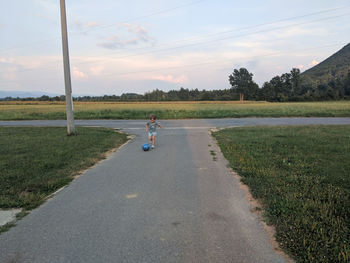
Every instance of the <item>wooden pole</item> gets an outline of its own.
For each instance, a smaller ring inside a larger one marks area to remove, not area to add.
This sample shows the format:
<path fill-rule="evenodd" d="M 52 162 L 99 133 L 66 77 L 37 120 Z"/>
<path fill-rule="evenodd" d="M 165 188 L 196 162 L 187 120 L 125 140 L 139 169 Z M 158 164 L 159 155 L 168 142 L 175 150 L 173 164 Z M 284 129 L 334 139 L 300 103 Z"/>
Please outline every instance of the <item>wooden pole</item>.
<path fill-rule="evenodd" d="M 60 0 L 61 25 L 62 37 L 63 60 L 64 68 L 65 85 L 66 103 L 67 126 L 67 134 L 70 135 L 75 135 L 74 115 L 73 108 L 71 81 L 70 69 L 69 56 L 68 43 L 67 28 L 66 15 L 65 0 Z"/>

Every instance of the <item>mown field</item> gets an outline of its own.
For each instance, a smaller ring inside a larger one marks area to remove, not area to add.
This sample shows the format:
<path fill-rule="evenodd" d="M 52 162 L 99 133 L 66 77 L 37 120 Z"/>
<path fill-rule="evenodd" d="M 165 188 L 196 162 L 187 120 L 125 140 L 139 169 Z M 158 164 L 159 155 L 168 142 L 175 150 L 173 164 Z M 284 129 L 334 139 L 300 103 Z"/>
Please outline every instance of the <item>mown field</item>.
<path fill-rule="evenodd" d="M 263 206 L 265 220 L 276 227 L 276 237 L 281 246 L 295 258 L 297 262 L 350 262 L 350 126 L 300 126 L 298 127 L 258 127 L 226 129 L 212 134 L 217 140 L 222 151 L 233 169 L 238 172 L 241 177 L 242 182 L 249 186 L 254 197 L 260 200 Z"/>
<path fill-rule="evenodd" d="M 281 103 L 255 102 L 245 102 L 232 101 L 228 102 L 141 102 L 137 103 L 95 102 L 74 102 L 75 119 L 147 119 L 150 114 L 154 113 L 161 119 L 205 118 L 251 117 L 350 117 L 350 101 L 326 102 Z M 66 119 L 64 103 L 58 102 L 0 102 L 0 120 Z"/>
<path fill-rule="evenodd" d="M 44 202 L 48 195 L 52 194 L 58 189 L 72 181 L 75 175 L 104 158 L 106 152 L 111 149 L 118 147 L 127 141 L 126 134 L 118 133 L 113 129 L 99 128 L 89 128 L 77 127 L 78 136 L 66 136 L 66 128 L 46 127 L 0 127 L 0 208 L 4 209 L 13 208 L 23 208 L 24 212 L 32 209 Z M 0 227 L 0 232 L 8 229 L 11 225 Z"/>

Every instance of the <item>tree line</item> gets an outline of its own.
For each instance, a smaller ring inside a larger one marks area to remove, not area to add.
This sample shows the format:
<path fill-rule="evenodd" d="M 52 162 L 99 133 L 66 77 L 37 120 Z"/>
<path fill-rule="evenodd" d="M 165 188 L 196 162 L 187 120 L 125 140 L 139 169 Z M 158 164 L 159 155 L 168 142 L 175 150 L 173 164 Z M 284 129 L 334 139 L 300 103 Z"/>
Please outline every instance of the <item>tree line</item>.
<path fill-rule="evenodd" d="M 269 81 L 264 83 L 261 88 L 254 82 L 252 73 L 249 73 L 247 69 L 243 68 L 237 70 L 236 68 L 233 73 L 228 77 L 233 90 L 240 94 L 240 99 L 272 101 L 284 102 L 289 101 L 308 101 L 331 100 L 350 99 L 350 70 L 348 73 L 347 77 L 343 79 L 335 78 L 327 82 L 321 83 L 313 82 L 303 76 L 298 68 L 293 68 L 290 72 L 275 76 Z"/>
<path fill-rule="evenodd" d="M 266 82 L 260 88 L 253 78 L 253 74 L 249 72 L 245 67 L 238 69 L 234 69 L 232 74 L 229 75 L 228 80 L 231 88 L 227 89 L 211 90 L 204 90 L 181 88 L 177 90 L 171 90 L 167 92 L 157 89 L 146 93 L 142 95 L 134 93 L 125 93 L 119 96 L 115 95 L 93 96 L 85 96 L 73 97 L 74 101 L 113 101 L 117 102 L 148 101 L 217 101 L 240 100 L 249 100 L 278 102 L 297 101 L 310 101 L 331 100 L 350 99 L 350 70 L 346 78 L 341 79 L 335 78 L 325 83 L 319 83 L 313 82 L 303 76 L 298 68 L 293 68 L 290 72 L 275 76 L 271 80 Z M 50 97 L 46 95 L 36 98 L 13 98 L 9 97 L 2 99 L 9 101 L 13 100 L 30 101 L 65 101 L 65 95 Z"/>

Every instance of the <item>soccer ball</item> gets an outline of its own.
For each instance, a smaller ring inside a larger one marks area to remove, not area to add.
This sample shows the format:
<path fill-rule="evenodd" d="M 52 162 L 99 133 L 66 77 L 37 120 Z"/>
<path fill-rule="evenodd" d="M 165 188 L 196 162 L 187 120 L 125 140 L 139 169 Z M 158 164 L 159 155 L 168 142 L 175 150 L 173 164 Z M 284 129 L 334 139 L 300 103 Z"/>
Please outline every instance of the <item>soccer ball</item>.
<path fill-rule="evenodd" d="M 150 149 L 150 145 L 147 143 L 142 145 L 142 149 L 145 151 L 148 151 Z"/>

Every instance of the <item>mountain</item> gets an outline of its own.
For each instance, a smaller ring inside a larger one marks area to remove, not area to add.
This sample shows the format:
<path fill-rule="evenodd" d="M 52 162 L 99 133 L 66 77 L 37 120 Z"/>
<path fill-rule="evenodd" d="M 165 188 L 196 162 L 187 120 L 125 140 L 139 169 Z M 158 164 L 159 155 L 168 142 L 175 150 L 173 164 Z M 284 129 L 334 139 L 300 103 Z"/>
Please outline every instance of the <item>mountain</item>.
<path fill-rule="evenodd" d="M 350 42 L 340 50 L 325 60 L 313 67 L 307 70 L 301 74 L 305 79 L 317 84 L 322 83 L 327 83 L 333 79 L 343 79 L 348 76 L 348 74 L 350 71 Z"/>

